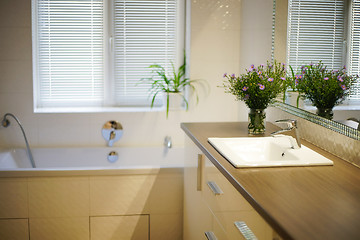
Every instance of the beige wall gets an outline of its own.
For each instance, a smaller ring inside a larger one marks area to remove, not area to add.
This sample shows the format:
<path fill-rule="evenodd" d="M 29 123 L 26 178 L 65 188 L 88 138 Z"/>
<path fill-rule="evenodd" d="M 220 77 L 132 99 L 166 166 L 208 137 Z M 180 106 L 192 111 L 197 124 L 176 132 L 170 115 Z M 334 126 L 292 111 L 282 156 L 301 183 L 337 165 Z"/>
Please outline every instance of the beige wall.
<path fill-rule="evenodd" d="M 0 0 L 0 115 L 10 111 L 19 118 L 25 128 L 31 147 L 75 146 L 106 146 L 100 131 L 103 124 L 109 120 L 118 120 L 124 126 L 124 135 L 114 146 L 136 146 L 161 145 L 166 134 L 172 136 L 175 145 L 183 145 L 184 135 L 180 127 L 180 122 L 199 121 L 247 121 L 247 110 L 244 104 L 235 101 L 233 96 L 224 93 L 224 89 L 220 88 L 223 73 L 238 73 L 253 63 L 258 64 L 263 63 L 270 59 L 271 47 L 271 26 L 272 0 L 222 0 L 218 1 L 208 0 L 192 0 L 191 40 L 190 73 L 192 79 L 206 79 L 211 87 L 209 95 L 200 92 L 200 101 L 198 105 L 193 104 L 188 112 L 171 112 L 167 120 L 164 112 L 114 113 L 38 114 L 33 113 L 32 69 L 31 44 L 31 0 Z M 0 127 L 0 147 L 24 146 L 22 135 L 14 120 L 11 127 L 6 129 Z"/>

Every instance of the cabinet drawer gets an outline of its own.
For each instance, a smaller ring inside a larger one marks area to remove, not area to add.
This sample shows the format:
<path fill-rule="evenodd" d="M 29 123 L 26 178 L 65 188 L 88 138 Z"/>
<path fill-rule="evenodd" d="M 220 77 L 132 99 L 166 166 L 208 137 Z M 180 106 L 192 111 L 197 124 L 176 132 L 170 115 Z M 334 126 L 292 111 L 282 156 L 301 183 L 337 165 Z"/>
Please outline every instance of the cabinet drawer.
<path fill-rule="evenodd" d="M 220 212 L 250 210 L 253 208 L 220 172 L 206 157 L 204 175 L 204 181 L 203 194 L 204 200 L 209 207 L 214 213 L 218 218 L 217 213 Z"/>
<path fill-rule="evenodd" d="M 254 235 L 258 240 L 267 239 L 272 239 L 272 229 L 252 207 L 245 199 L 231 184 L 213 164 L 207 158 L 205 161 L 203 196 L 204 201 L 212 211 L 220 226 L 225 232 L 228 239 L 246 239 L 236 226 L 234 222 L 243 222 L 251 233 L 250 235 Z"/>
<path fill-rule="evenodd" d="M 205 233 L 206 238 L 204 239 L 213 240 L 224 240 L 231 239 L 227 237 L 227 235 L 222 226 L 218 221 L 216 217 L 212 215 L 212 227 L 211 232 L 207 232 L 211 235 L 210 236 Z"/>
<path fill-rule="evenodd" d="M 221 219 L 221 223 L 229 239 L 252 239 L 251 236 L 255 236 L 257 240 L 271 240 L 273 235 L 273 230 L 262 218 L 255 210 L 245 210 L 247 211 L 230 212 L 226 212 L 218 213 Z M 251 237 L 249 238 L 245 238 L 246 235 Z M 234 223 L 238 223 L 237 225 Z"/>

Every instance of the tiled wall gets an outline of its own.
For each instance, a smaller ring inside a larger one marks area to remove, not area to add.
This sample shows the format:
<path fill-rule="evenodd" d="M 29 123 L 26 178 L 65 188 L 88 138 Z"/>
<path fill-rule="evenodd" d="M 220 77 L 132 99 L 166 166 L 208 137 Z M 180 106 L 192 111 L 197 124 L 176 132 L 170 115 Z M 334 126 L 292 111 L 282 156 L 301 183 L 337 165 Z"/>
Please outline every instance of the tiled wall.
<path fill-rule="evenodd" d="M 112 176 L 80 177 L 52 177 L 16 178 L 0 178 L 0 239 L 25 239 L 42 240 L 52 239 L 67 240 L 88 240 L 91 233 L 91 239 L 116 239 L 138 239 L 164 239 L 182 239 L 183 179 L 182 172 L 176 173 L 172 170 L 172 174 L 163 173 L 156 175 L 134 175 Z"/>
<path fill-rule="evenodd" d="M 235 101 L 233 96 L 224 93 L 224 89 L 220 88 L 223 72 L 236 73 L 253 63 L 258 64 L 270 59 L 271 45 L 271 22 L 272 0 L 243 1 L 239 0 L 194 0 L 188 1 L 191 5 L 191 62 L 190 69 L 191 79 L 205 79 L 210 84 L 210 90 L 207 94 L 199 88 L 200 98 L 199 104 L 195 106 L 194 100 L 189 112 L 171 112 L 167 120 L 164 112 L 100 113 L 46 114 L 33 114 L 32 66 L 31 47 L 31 0 L 0 0 L 0 115 L 9 112 L 14 113 L 21 121 L 25 128 L 31 147 L 78 146 L 104 146 L 105 142 L 102 137 L 100 130 L 103 124 L 109 120 L 117 120 L 121 122 L 124 128 L 124 135 L 114 146 L 138 146 L 161 145 L 166 134 L 172 136 L 174 144 L 183 145 L 184 135 L 180 128 L 180 122 L 201 121 L 226 121 L 247 120 L 246 107 L 242 104 Z M 6 129 L 0 128 L 0 147 L 25 146 L 21 132 L 14 122 L 11 127 Z"/>

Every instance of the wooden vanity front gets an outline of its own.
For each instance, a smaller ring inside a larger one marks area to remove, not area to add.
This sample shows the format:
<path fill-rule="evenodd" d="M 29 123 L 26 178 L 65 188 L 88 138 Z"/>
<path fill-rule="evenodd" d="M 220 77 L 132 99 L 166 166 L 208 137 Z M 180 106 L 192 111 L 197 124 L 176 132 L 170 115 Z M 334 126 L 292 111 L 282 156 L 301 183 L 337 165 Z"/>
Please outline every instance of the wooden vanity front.
<path fill-rule="evenodd" d="M 269 227 L 265 226 L 262 235 L 257 239 L 276 239 L 277 234 L 284 239 L 360 239 L 360 168 L 353 165 L 303 140 L 304 145 L 316 151 L 334 162 L 333 166 L 294 167 L 248 168 L 236 169 L 208 143 L 207 138 L 212 137 L 248 137 L 246 122 L 225 122 L 223 123 L 182 123 L 181 127 L 188 136 L 188 141 L 194 144 L 200 155 L 204 154 L 205 158 L 214 165 L 223 176 L 243 197 Z M 187 206 L 191 206 L 192 197 L 200 196 L 204 200 L 197 201 L 197 205 L 208 205 L 213 215 L 212 228 L 217 230 L 221 236 L 217 239 L 233 239 L 221 221 L 221 217 L 217 216 L 209 203 L 208 194 L 202 189 L 194 189 L 194 195 L 187 195 L 186 191 L 190 187 L 197 188 L 207 186 L 200 181 L 206 181 L 206 176 L 195 176 L 195 186 L 191 186 L 192 174 L 186 179 L 187 170 L 193 171 L 197 174 L 207 174 L 201 172 L 201 162 L 195 154 L 186 154 L 184 175 L 185 179 L 184 239 L 190 231 L 195 230 L 186 222 L 192 212 L 187 210 Z M 279 128 L 268 122 L 265 136 Z M 235 198 L 231 205 L 241 204 L 241 200 Z M 198 206 L 192 210 L 201 210 L 203 206 Z M 277 233 L 269 233 L 269 228 Z M 213 224 L 220 222 L 218 228 Z M 189 150 L 189 143 L 185 146 Z"/>

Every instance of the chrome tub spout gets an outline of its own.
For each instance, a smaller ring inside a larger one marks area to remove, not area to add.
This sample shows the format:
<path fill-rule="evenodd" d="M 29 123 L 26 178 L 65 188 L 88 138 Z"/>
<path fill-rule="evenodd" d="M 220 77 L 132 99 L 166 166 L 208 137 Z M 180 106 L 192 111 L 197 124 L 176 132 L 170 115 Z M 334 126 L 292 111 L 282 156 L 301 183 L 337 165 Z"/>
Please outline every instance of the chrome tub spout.
<path fill-rule="evenodd" d="M 16 116 L 10 113 L 6 113 L 3 118 L 2 123 L 1 123 L 3 127 L 7 128 L 10 124 L 10 122 L 7 117 L 9 116 L 15 119 L 15 120 L 18 124 L 19 125 L 21 130 L 26 144 L 27 154 L 31 164 L 33 168 L 37 168 L 36 167 L 30 147 L 24 130 L 20 122 Z"/>

